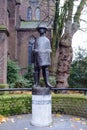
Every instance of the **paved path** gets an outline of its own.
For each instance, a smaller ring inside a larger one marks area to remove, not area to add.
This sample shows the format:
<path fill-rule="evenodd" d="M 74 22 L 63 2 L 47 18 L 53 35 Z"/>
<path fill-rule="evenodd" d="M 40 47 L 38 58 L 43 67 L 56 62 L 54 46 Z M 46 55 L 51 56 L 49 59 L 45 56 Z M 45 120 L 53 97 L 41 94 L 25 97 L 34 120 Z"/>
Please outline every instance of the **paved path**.
<path fill-rule="evenodd" d="M 31 120 L 31 115 L 29 114 L 24 114 L 26 115 L 13 116 L 9 117 L 7 122 L 5 123 L 0 124 L 0 130 L 87 130 L 87 119 L 83 118 L 76 117 L 72 116 L 64 115 L 53 115 L 53 124 L 48 127 L 37 127 L 33 126 L 30 124 Z"/>

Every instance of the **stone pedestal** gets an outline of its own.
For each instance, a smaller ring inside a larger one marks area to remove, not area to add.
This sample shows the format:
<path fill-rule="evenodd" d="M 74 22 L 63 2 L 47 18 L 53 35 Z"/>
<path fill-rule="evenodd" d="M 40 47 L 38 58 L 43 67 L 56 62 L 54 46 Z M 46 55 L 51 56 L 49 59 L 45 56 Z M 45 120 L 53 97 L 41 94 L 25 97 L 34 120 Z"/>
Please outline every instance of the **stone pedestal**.
<path fill-rule="evenodd" d="M 50 102 L 52 102 L 51 98 L 51 94 L 49 88 L 45 88 L 37 87 L 38 88 L 33 88 L 32 95 L 32 117 L 31 124 L 35 126 L 41 126 L 39 127 L 49 126 L 52 122 L 52 111 L 51 113 L 52 108 L 51 107 L 52 103 Z"/>

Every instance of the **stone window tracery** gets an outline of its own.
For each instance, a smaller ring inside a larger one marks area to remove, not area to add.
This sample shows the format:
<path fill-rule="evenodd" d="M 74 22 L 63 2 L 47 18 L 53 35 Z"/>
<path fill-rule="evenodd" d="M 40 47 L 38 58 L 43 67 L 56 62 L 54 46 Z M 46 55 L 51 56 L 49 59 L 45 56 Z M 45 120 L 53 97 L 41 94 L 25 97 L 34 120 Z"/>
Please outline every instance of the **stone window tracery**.
<path fill-rule="evenodd" d="M 27 20 L 32 20 L 32 11 L 31 7 L 28 7 L 27 10 Z"/>
<path fill-rule="evenodd" d="M 36 9 L 36 13 L 35 11 L 36 15 L 36 20 L 40 20 L 40 14 L 41 16 L 40 8 L 38 6 Z"/>

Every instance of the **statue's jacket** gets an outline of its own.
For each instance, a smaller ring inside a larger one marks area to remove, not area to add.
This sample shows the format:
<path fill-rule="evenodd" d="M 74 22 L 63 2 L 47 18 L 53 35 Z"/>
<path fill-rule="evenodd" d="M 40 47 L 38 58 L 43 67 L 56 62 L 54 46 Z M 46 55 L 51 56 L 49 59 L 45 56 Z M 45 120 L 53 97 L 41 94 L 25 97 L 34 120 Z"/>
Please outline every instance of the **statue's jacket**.
<path fill-rule="evenodd" d="M 34 51 L 35 57 L 35 61 L 37 66 L 49 66 L 51 63 L 50 53 L 52 52 L 51 47 L 51 45 L 49 39 L 45 36 L 40 36 L 36 41 Z"/>

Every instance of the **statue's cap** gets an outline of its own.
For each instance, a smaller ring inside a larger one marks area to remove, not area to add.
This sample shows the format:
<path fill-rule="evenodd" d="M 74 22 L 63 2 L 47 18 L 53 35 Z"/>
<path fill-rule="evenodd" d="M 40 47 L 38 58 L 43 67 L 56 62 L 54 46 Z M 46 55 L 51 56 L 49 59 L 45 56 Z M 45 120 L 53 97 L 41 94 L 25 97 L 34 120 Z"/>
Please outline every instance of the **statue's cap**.
<path fill-rule="evenodd" d="M 38 30 L 43 28 L 47 30 L 48 30 L 47 25 L 45 24 L 40 24 L 37 28 Z"/>

